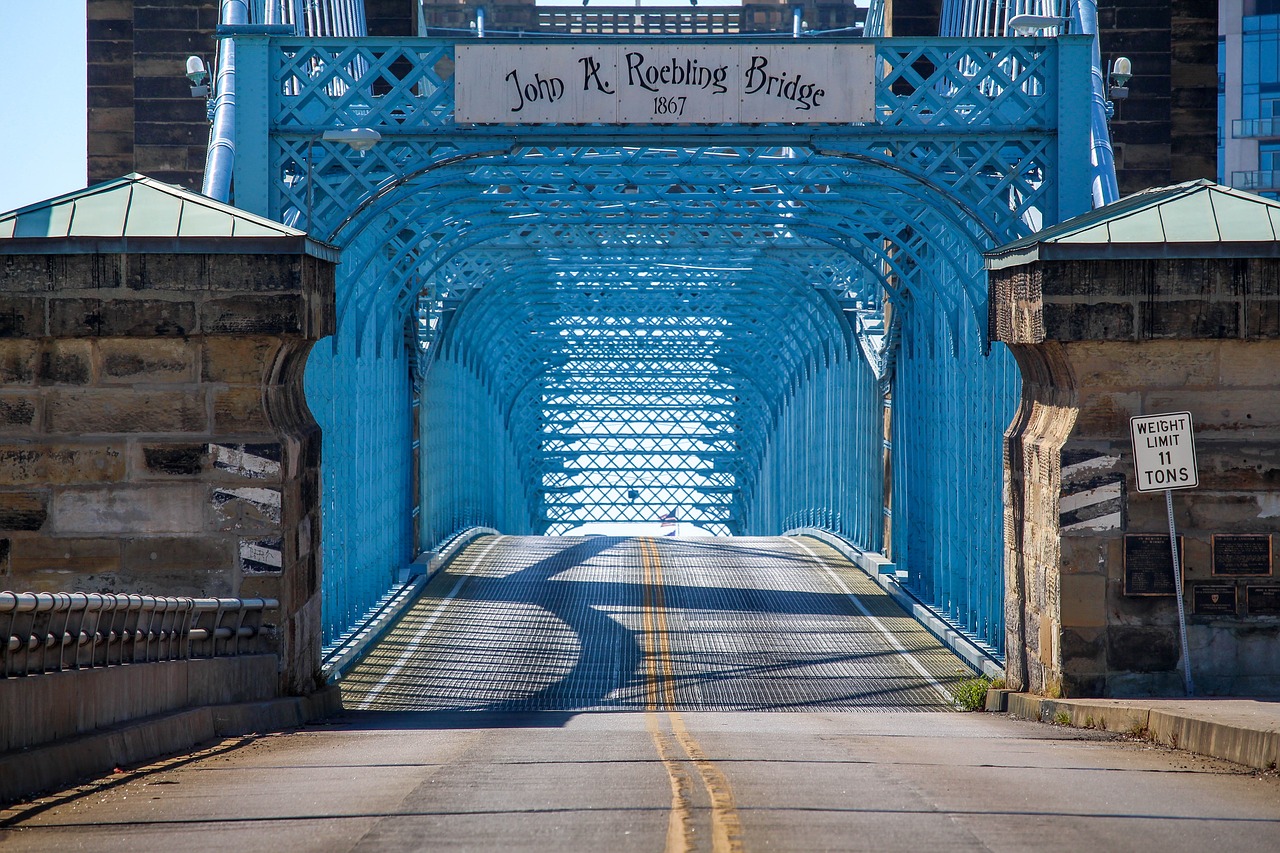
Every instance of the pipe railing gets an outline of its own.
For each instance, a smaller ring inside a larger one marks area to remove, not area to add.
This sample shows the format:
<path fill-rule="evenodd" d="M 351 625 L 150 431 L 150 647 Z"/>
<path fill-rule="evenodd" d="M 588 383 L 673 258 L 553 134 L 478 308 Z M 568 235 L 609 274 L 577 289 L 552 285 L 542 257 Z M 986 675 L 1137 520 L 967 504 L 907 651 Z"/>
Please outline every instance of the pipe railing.
<path fill-rule="evenodd" d="M 262 614 L 279 606 L 275 599 L 197 598 L 91 593 L 26 593 L 0 592 L 0 625 L 6 626 L 0 634 L 0 678 L 127 664 L 246 654 L 258 651 L 253 640 L 262 633 Z"/>

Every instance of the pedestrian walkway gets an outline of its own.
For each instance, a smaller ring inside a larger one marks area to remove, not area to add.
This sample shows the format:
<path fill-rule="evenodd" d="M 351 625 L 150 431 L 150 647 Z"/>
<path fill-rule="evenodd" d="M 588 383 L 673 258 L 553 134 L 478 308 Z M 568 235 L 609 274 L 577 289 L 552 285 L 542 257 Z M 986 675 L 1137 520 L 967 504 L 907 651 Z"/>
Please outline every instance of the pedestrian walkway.
<path fill-rule="evenodd" d="M 1023 694 L 1009 694 L 1008 709 L 1014 716 L 1071 726 L 1125 733 L 1148 738 L 1161 744 L 1265 770 L 1275 770 L 1280 762 L 1280 698 L 1245 699 L 1241 698 L 1125 699 L 1050 699 Z"/>

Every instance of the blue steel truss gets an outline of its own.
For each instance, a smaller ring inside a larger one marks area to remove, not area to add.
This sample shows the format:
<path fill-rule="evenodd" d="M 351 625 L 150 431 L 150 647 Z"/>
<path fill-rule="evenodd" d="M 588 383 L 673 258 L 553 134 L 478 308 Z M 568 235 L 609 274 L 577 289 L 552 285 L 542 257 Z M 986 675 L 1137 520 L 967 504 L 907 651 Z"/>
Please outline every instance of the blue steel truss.
<path fill-rule="evenodd" d="M 564 532 L 586 522 L 679 519 L 722 533 L 770 534 L 801 526 L 822 526 L 898 561 L 916 592 L 993 649 L 1002 646 L 1001 435 L 1017 404 L 1017 372 L 1005 350 L 988 351 L 982 250 L 1088 209 L 1097 166 L 1091 160 L 1091 41 L 1089 37 L 877 39 L 876 121 L 860 125 L 460 127 L 453 122 L 453 41 L 403 38 L 315 38 L 259 33 L 235 37 L 238 75 L 234 186 L 236 205 L 302 227 L 340 247 L 338 335 L 318 346 L 307 371 L 307 395 L 324 429 L 326 633 L 343 632 L 378 596 L 417 547 L 430 547 L 464 526 L 482 524 L 513 533 Z M 363 155 L 323 135 L 340 127 L 376 129 L 382 141 Z"/>

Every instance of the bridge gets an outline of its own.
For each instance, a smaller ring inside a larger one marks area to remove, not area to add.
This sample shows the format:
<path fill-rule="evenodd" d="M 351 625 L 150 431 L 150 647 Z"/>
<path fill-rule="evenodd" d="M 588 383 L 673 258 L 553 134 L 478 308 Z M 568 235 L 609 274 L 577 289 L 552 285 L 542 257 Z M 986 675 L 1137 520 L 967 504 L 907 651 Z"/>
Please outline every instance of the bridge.
<path fill-rule="evenodd" d="M 1108 84 L 1092 2 L 944 2 L 937 37 L 892 37 L 878 0 L 835 29 L 809 29 L 800 9 L 784 29 L 751 33 L 740 18 L 671 10 L 615 17 L 546 13 L 534 31 L 510 32 L 480 10 L 464 34 L 440 26 L 417 36 L 367 36 L 359 3 L 221 2 L 216 61 L 187 65 L 194 93 L 206 85 L 211 132 L 201 196 L 136 175 L 0 217 L 13 318 L 3 418 L 19 441 L 0 502 L 11 560 L 42 592 L 0 595 L 11 624 L 3 672 L 12 684 L 93 684 L 97 716 L 56 715 L 0 738 L 0 750 L 36 747 L 126 722 L 108 699 L 135 689 L 162 694 L 135 718 L 213 706 L 209 736 L 261 728 L 254 704 L 277 699 L 275 725 L 323 716 L 340 697 L 355 727 L 575 727 L 593 715 L 653 750 L 670 786 L 671 805 L 642 818 L 665 826 L 668 849 L 740 849 L 748 825 L 702 740 L 720 730 L 779 735 L 754 712 L 946 711 L 993 676 L 1041 693 L 1180 690 L 1189 653 L 1171 651 L 1173 610 L 1128 597 L 1129 523 L 1151 513 L 1128 507 L 1115 427 L 1121 410 L 1182 384 L 1212 339 L 1218 381 L 1258 394 L 1223 415 L 1214 460 L 1260 455 L 1234 431 L 1267 392 L 1246 375 L 1273 322 L 1270 269 L 1105 266 L 1189 257 L 1174 243 L 1239 244 L 1195 263 L 1271 257 L 1275 236 L 1188 238 L 1192 221 L 1212 222 L 1221 236 L 1280 221 L 1280 207 L 1198 183 L 1119 202 L 1108 137 Z M 1223 693 L 1272 682 L 1273 663 L 1230 669 L 1273 624 L 1245 574 L 1235 579 L 1232 624 L 1193 623 L 1200 648 L 1229 644 L 1201 673 Z M 1271 553 L 1255 518 L 1216 522 L 1226 491 L 1266 490 L 1263 466 L 1226 474 L 1190 516 L 1206 553 L 1218 534 Z M 1195 339 L 1199 348 L 1133 357 L 1126 345 L 1154 337 Z M 75 576 L 74 591 L 46 589 L 55 574 Z M 863 737 L 842 721 L 822 736 Z M 1133 280 L 1166 282 L 1134 296 Z"/>
<path fill-rule="evenodd" d="M 988 344 L 981 251 L 1090 208 L 1090 187 L 1114 190 L 1105 144 L 1089 36 L 1046 38 L 919 40 L 875 39 L 873 31 L 807 36 L 794 49 L 847 56 L 866 86 L 855 122 L 636 122 L 458 121 L 455 80 L 495 62 L 518 62 L 522 47 L 490 32 L 486 52 L 446 39 L 315 41 L 228 22 L 222 32 L 235 35 L 234 136 L 213 142 L 206 191 L 216 195 L 230 176 L 236 206 L 305 230 L 339 249 L 337 333 L 307 360 L 306 397 L 324 433 L 324 631 L 336 639 L 373 607 L 400 566 L 470 525 L 516 534 L 563 534 L 588 523 L 655 522 L 670 516 L 717 534 L 779 534 L 795 528 L 820 527 L 894 563 L 914 593 L 999 658 L 1004 647 L 1000 437 L 1018 404 L 1018 370 L 1006 351 Z M 686 38 L 635 43 L 656 52 L 735 50 L 746 41 Z M 590 40 L 556 37 L 568 64 L 597 61 Z M 215 130 L 226 102 L 214 100 Z"/>

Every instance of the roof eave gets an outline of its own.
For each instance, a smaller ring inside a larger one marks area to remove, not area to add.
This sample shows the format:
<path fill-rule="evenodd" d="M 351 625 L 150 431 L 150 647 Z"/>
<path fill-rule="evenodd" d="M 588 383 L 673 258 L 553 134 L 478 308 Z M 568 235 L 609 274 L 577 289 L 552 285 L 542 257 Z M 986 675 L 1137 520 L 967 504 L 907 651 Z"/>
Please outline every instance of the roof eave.
<path fill-rule="evenodd" d="M 0 240 L 0 255 L 47 254 L 305 254 L 333 263 L 340 261 L 340 249 L 304 235 L 266 237 L 43 237 L 9 238 Z"/>
<path fill-rule="evenodd" d="M 1039 261 L 1094 260 L 1100 261 L 1175 258 L 1179 259 L 1202 258 L 1206 259 L 1253 258 L 1280 258 L 1280 241 L 1207 241 L 1203 242 L 1187 242 L 1079 244 L 1050 242 L 1010 251 L 987 254 L 985 266 L 989 270 L 1003 269 Z"/>

